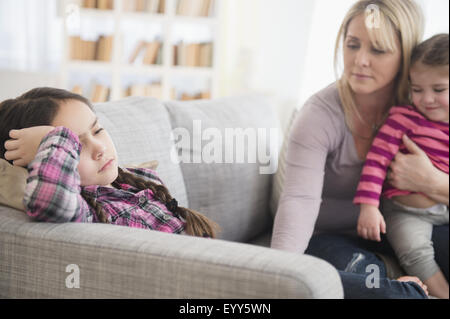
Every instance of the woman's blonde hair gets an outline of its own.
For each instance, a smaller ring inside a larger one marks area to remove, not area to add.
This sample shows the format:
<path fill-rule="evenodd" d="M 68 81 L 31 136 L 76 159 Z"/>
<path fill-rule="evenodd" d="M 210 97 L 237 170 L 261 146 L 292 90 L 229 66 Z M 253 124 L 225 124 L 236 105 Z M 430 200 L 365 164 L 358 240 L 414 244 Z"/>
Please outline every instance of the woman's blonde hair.
<path fill-rule="evenodd" d="M 360 0 L 352 6 L 345 17 L 338 34 L 335 47 L 335 59 L 334 63 L 340 97 L 348 126 L 352 129 L 353 127 L 349 117 L 353 114 L 362 119 L 355 102 L 353 93 L 349 84 L 344 74 L 339 78 L 338 71 L 339 53 L 347 35 L 348 28 L 350 23 L 353 19 L 361 14 L 365 14 L 368 34 L 375 49 L 393 53 L 396 49 L 396 38 L 398 37 L 401 46 L 402 54 L 402 63 L 398 74 L 395 80 L 395 90 L 396 94 L 393 98 L 392 105 L 409 103 L 409 71 L 412 51 L 420 42 L 423 36 L 424 22 L 423 14 L 421 8 L 412 0 Z M 367 23 L 372 23 L 373 28 Z"/>

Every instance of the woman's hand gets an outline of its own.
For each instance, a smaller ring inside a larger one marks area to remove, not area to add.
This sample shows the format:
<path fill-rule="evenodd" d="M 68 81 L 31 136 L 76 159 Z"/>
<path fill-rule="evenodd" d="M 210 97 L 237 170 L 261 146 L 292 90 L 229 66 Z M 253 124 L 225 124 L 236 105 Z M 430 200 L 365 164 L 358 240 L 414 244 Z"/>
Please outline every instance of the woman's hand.
<path fill-rule="evenodd" d="M 13 161 L 13 165 L 25 167 L 33 160 L 36 155 L 39 146 L 42 140 L 48 133 L 55 128 L 51 126 L 37 126 L 18 130 L 12 130 L 8 133 L 11 138 L 5 142 L 5 160 Z"/>
<path fill-rule="evenodd" d="M 408 191 L 419 193 L 423 193 L 437 202 L 448 205 L 448 196 L 449 192 L 448 175 L 435 167 L 424 151 L 405 135 L 403 135 L 403 142 L 411 154 L 403 154 L 398 152 L 394 160 L 391 164 L 387 178 L 391 185 L 398 189 Z"/>
<path fill-rule="evenodd" d="M 364 204 L 361 204 L 359 217 L 358 222 L 357 231 L 359 236 L 367 240 L 371 240 L 381 242 L 380 232 L 384 234 L 386 233 L 386 224 L 384 218 L 379 210 L 376 206 Z"/>
<path fill-rule="evenodd" d="M 390 171 L 388 174 L 388 179 L 392 186 L 398 189 L 407 191 L 418 192 L 423 192 L 430 183 L 430 175 L 434 173 L 435 168 L 431 161 L 423 150 L 421 149 L 404 134 L 403 141 L 410 153 L 411 154 L 405 154 L 398 152 L 390 167 Z"/>

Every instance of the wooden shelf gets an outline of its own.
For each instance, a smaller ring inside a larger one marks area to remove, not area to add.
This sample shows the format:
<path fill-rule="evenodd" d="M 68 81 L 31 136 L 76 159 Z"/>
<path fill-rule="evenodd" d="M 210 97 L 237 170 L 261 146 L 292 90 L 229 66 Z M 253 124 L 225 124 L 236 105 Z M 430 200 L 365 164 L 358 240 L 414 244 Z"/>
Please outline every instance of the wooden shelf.
<path fill-rule="evenodd" d="M 97 20 L 108 19 L 112 25 L 111 35 L 113 39 L 112 58 L 110 62 L 86 60 L 70 60 L 70 36 L 74 35 L 73 29 L 69 31 L 67 23 L 64 23 L 65 50 L 63 68 L 63 81 L 66 88 L 71 90 L 71 76 L 82 74 L 109 74 L 111 85 L 109 99 L 113 100 L 122 98 L 124 89 L 123 78 L 135 76 L 141 79 L 147 77 L 151 79 L 157 77 L 161 77 L 162 94 L 161 99 L 166 100 L 172 99 L 174 86 L 173 77 L 205 77 L 209 79 L 210 87 L 206 88 L 212 98 L 216 97 L 218 92 L 218 67 L 217 63 L 219 54 L 219 33 L 218 26 L 221 20 L 220 9 L 223 0 L 214 0 L 214 17 L 199 17 L 176 15 L 177 0 L 166 0 L 165 13 L 156 13 L 128 11 L 123 11 L 122 0 L 114 0 L 114 10 L 104 10 L 88 8 L 79 8 L 80 21 L 91 19 L 95 22 Z M 173 48 L 179 37 L 175 38 L 174 33 L 175 26 L 181 24 L 189 24 L 209 29 L 213 46 L 212 67 L 190 67 L 174 65 L 174 53 Z M 154 65 L 138 64 L 127 64 L 130 53 L 126 52 L 124 39 L 128 36 L 128 45 L 133 37 L 123 30 L 124 26 L 135 23 L 142 25 L 160 25 L 162 46 L 161 53 L 161 64 Z M 74 4 L 81 4 L 81 0 L 64 0 L 65 5 Z M 80 30 L 87 31 L 81 27 Z"/>

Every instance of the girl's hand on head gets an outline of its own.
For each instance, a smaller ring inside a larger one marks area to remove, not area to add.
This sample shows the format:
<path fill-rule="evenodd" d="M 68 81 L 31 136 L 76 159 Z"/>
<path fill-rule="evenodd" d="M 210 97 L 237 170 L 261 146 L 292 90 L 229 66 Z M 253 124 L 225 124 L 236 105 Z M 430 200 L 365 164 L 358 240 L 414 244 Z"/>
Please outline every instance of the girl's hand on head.
<path fill-rule="evenodd" d="M 386 224 L 384 218 L 381 213 L 378 207 L 370 205 L 361 204 L 360 214 L 358 219 L 357 230 L 359 236 L 365 239 L 374 241 L 381 242 L 381 238 L 380 233 L 386 234 Z"/>
<path fill-rule="evenodd" d="M 42 140 L 48 133 L 55 128 L 51 126 L 37 126 L 18 130 L 12 130 L 8 133 L 11 139 L 6 141 L 4 146 L 6 150 L 5 155 L 5 159 L 13 162 L 14 165 L 19 166 L 25 167 L 33 160 L 36 155 L 39 146 Z"/>

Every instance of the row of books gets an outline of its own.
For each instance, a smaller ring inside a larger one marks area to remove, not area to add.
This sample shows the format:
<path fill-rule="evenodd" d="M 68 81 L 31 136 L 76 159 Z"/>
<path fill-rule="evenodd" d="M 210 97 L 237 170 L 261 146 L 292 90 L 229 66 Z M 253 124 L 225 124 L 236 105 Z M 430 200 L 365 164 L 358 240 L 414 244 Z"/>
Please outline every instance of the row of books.
<path fill-rule="evenodd" d="M 159 99 L 163 99 L 163 94 L 162 85 L 159 83 L 153 83 L 151 84 L 134 84 L 125 89 L 123 95 L 124 97 L 133 96 L 140 96 L 153 97 Z M 184 93 L 180 93 L 178 99 L 183 101 L 205 99 L 211 99 L 211 93 L 208 91 L 203 91 L 195 94 Z M 173 87 L 170 92 L 170 97 L 173 101 L 177 99 L 177 90 Z"/>
<path fill-rule="evenodd" d="M 110 96 L 110 88 L 104 85 L 103 85 L 95 83 L 94 82 L 92 91 L 90 96 L 87 96 L 90 100 L 91 102 L 95 103 L 99 103 L 106 102 L 109 100 Z M 84 94 L 83 89 L 80 85 L 76 85 L 72 88 L 72 92 L 82 95 L 86 95 Z"/>
<path fill-rule="evenodd" d="M 106 10 L 113 10 L 114 8 L 114 0 L 83 0 L 82 5 L 83 8 L 88 8 Z"/>
<path fill-rule="evenodd" d="M 181 94 L 180 100 L 184 101 L 195 100 L 207 99 L 211 99 L 211 93 L 208 91 L 203 91 L 205 92 L 200 92 L 196 94 L 192 94 L 184 93 Z"/>
<path fill-rule="evenodd" d="M 96 41 L 90 41 L 84 40 L 79 36 L 73 36 L 69 37 L 70 45 L 70 58 L 73 60 L 84 60 L 107 61 L 111 61 L 112 57 L 113 40 L 113 36 L 105 36 L 101 35 Z"/>
<path fill-rule="evenodd" d="M 156 98 L 161 99 L 163 98 L 162 85 L 159 83 L 154 83 L 150 84 L 135 84 L 131 85 L 127 88 L 124 91 L 124 97 L 133 96 L 143 96 L 152 97 Z"/>
<path fill-rule="evenodd" d="M 155 14 L 160 13 L 164 13 L 165 11 L 165 0 L 123 0 L 122 5 L 124 11 L 146 12 Z"/>
<path fill-rule="evenodd" d="M 136 96 L 140 96 L 151 97 L 156 98 L 162 100 L 163 98 L 162 85 L 159 83 L 153 83 L 151 84 L 133 84 L 126 88 L 123 92 L 123 97 Z M 107 102 L 110 98 L 110 87 L 101 84 L 95 83 L 94 82 L 90 96 L 84 94 L 88 92 L 83 92 L 83 88 L 79 85 L 73 85 L 72 92 L 88 97 L 93 103 L 100 103 Z M 207 99 L 211 99 L 211 93 L 208 91 L 203 91 L 195 94 L 183 93 L 179 94 L 179 100 L 186 101 L 192 100 Z M 176 101 L 177 95 L 176 90 L 172 87 L 171 94 L 171 99 Z"/>
<path fill-rule="evenodd" d="M 142 60 L 142 64 L 150 65 L 155 64 L 159 65 L 162 64 L 162 43 L 158 41 L 151 42 L 141 41 L 140 40 L 131 54 L 128 62 L 131 64 L 137 63 Z"/>
<path fill-rule="evenodd" d="M 212 67 L 213 49 L 213 43 L 180 43 L 174 46 L 174 65 L 193 67 Z"/>
<path fill-rule="evenodd" d="M 212 16 L 213 4 L 213 0 L 179 0 L 177 6 L 177 14 L 185 16 Z"/>

